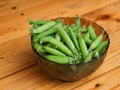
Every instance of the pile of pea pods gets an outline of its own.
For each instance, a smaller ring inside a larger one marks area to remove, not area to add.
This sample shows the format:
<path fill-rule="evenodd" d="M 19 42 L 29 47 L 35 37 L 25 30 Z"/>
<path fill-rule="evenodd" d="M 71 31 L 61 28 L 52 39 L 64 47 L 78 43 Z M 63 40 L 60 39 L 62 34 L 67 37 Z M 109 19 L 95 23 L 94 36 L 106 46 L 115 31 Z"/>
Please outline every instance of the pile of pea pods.
<path fill-rule="evenodd" d="M 34 21 L 29 18 L 29 22 L 31 26 L 29 30 L 32 38 L 32 45 L 33 47 L 40 56 L 50 61 L 61 64 L 74 64 L 86 63 L 91 61 L 95 58 L 98 58 L 98 60 L 103 53 L 104 53 L 107 46 L 110 40 L 102 41 L 104 33 L 104 31 L 101 35 L 97 36 L 94 29 L 92 25 L 92 23 L 90 23 L 88 27 L 81 25 L 80 17 L 78 16 L 76 16 L 76 21 L 72 24 L 73 25 L 63 24 L 60 19 L 55 20 L 57 21 L 51 20 L 42 20 Z"/>

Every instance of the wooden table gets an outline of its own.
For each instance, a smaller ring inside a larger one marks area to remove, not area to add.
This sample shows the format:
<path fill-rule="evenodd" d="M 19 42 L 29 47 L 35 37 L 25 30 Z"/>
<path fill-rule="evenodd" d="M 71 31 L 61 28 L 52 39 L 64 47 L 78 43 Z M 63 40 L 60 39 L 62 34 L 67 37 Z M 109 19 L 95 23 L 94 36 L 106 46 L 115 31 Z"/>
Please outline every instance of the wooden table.
<path fill-rule="evenodd" d="M 120 90 L 120 0 L 0 0 L 0 90 L 52 90 L 50 89 L 57 90 Z M 96 72 L 89 76 L 85 78 L 75 82 L 65 82 L 48 77 L 45 73 L 41 71 L 34 58 L 31 46 L 30 45 L 30 36 L 28 30 L 30 26 L 29 25 L 27 20 L 28 16 L 32 18 L 33 20 L 44 19 L 48 19 L 55 18 L 61 16 L 76 16 L 74 15 L 79 15 L 82 17 L 86 18 L 95 22 L 104 27 L 108 33 L 111 41 L 110 47 L 108 53 L 108 54 L 104 62 L 101 66 Z"/>

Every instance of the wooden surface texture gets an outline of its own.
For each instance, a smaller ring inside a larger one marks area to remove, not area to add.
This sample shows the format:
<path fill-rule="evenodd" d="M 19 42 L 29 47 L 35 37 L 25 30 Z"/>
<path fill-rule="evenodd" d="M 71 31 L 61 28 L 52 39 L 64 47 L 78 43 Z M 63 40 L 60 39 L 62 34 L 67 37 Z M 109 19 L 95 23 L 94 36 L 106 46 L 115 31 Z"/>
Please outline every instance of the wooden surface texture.
<path fill-rule="evenodd" d="M 0 0 L 0 90 L 120 90 L 120 0 Z M 80 15 L 80 16 L 95 22 L 105 28 L 105 29 L 108 33 L 111 41 L 107 56 L 105 60 L 99 69 L 91 75 L 85 78 L 75 82 L 67 82 L 61 81 L 51 77 L 48 77 L 41 69 L 36 62 L 34 57 L 30 43 L 30 36 L 28 30 L 30 26 L 29 25 L 27 20 L 29 16 L 30 17 L 34 20 L 42 19 L 46 19 L 46 20 L 58 17 L 72 17 L 76 15 Z"/>

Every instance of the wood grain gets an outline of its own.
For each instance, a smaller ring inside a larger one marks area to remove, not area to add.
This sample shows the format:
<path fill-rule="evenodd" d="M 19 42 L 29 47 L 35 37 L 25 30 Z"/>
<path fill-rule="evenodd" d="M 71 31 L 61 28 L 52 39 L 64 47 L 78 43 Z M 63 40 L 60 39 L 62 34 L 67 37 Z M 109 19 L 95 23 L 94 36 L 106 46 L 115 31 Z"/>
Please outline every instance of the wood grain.
<path fill-rule="evenodd" d="M 85 0 L 86 1 L 80 0 L 58 0 L 60 1 L 54 0 L 0 0 L 0 68 L 0 89 L 3 90 L 52 90 L 50 89 L 57 90 L 111 90 L 119 90 L 120 88 L 120 54 L 120 20 L 120 1 L 118 0 Z M 110 46 L 107 57 L 106 57 L 104 62 L 100 68 L 94 73 L 88 77 L 85 78 L 75 82 L 66 82 L 60 81 L 48 76 L 44 73 L 42 71 L 36 63 L 32 51 L 30 44 L 30 38 L 28 30 L 30 26 L 29 25 L 27 19 L 29 15 L 33 20 L 42 19 L 48 19 L 55 18 L 61 16 L 73 16 L 77 15 L 77 14 L 81 16 L 90 20 L 94 21 L 100 25 L 105 28 L 105 29 L 108 33 L 111 41 Z M 95 87 L 95 86 L 97 83 L 101 85 L 97 87 Z"/>
<path fill-rule="evenodd" d="M 43 19 L 47 18 L 45 19 L 53 18 L 61 16 L 60 12 L 63 11 L 68 12 L 70 17 L 70 11 L 69 13 L 69 11 L 71 7 L 77 7 L 71 11 L 75 13 L 71 15 L 79 14 L 79 11 L 80 10 L 85 9 L 85 8 L 84 4 L 85 2 L 78 4 L 78 6 L 75 6 L 75 3 L 81 2 L 83 1 L 78 0 L 77 1 L 73 3 L 71 0 L 70 3 L 67 3 L 67 1 L 60 1 L 59 4 L 53 4 L 58 2 L 56 1 L 52 1 L 55 3 L 52 3 L 53 7 L 57 7 L 55 8 L 48 8 L 51 6 L 48 6 L 49 1 L 39 3 L 39 6 L 38 4 L 33 7 L 32 6 L 28 8 L 22 9 L 18 12 L 19 11 L 5 15 L 2 17 L 0 17 L 1 22 L 0 23 L 0 29 L 1 27 L 0 36 L 0 42 L 1 46 L 7 43 L 6 45 L 9 43 L 7 42 L 12 43 L 16 48 L 15 44 L 17 44 L 13 41 L 16 41 L 18 44 L 21 39 L 22 41 L 21 37 L 26 38 L 27 38 L 26 41 L 21 42 L 24 44 L 26 42 L 30 41 L 28 31 L 29 26 L 27 21 L 27 17 L 30 16 L 34 18 L 32 19 L 38 19 L 42 18 L 42 17 L 39 16 L 43 16 L 43 18 Z M 18 63 L 23 67 L 16 68 L 16 64 L 13 65 L 13 63 L 12 63 L 12 67 L 7 68 L 9 67 L 6 66 L 8 65 L 4 66 L 4 70 L 6 67 L 5 73 L 4 75 L 2 70 L 0 77 L 4 77 L 6 75 L 10 75 L 8 74 L 13 73 L 16 72 L 18 70 L 23 69 L 26 65 L 21 64 L 25 62 L 27 62 L 23 59 L 18 59 L 23 61 L 22 62 L 22 63 Z M 86 13 L 101 7 L 103 7 L 103 0 L 101 1 L 99 1 L 99 5 L 96 6 L 96 1 L 92 2 L 88 0 L 89 3 L 86 3 L 85 6 L 86 4 L 89 8 L 91 7 L 95 7 L 89 11 L 86 11 Z M 20 1 L 22 2 L 16 1 L 14 2 L 17 6 L 18 3 L 22 3 L 20 5 L 26 1 Z M 23 11 L 27 13 L 23 16 L 19 15 L 21 11 L 22 13 Z M 105 5 L 112 4 L 110 3 L 116 2 L 111 0 L 109 3 L 107 1 Z M 13 62 L 15 63 L 16 61 L 11 58 L 10 60 L 9 58 L 9 62 Z M 6 51 L 8 49 L 1 48 L 1 54 L 2 52 L 2 51 Z M 32 62 L 30 65 L 33 64 L 34 64 L 34 60 L 35 59 L 31 58 Z M 2 60 L 3 62 L 1 63 L 7 62 L 8 59 Z M 49 10 L 51 10 L 55 12 L 48 13 Z M 19 48 L 15 49 L 18 51 L 19 51 L 19 49 L 24 52 L 24 51 Z M 47 10 L 43 10 L 43 9 L 46 5 Z M 8 2 L 2 1 L 5 3 L 12 3 L 12 2 Z M 11 51 L 7 52 L 9 53 L 13 53 L 12 49 Z M 61 8 L 59 12 L 59 14 L 57 10 L 60 8 Z M 30 46 L 28 42 L 29 48 L 28 48 L 30 51 Z M 66 16 L 67 16 L 67 14 L 65 14 L 61 13 Z M 74 12 L 74 10 L 77 10 L 77 12 Z M 1 55 L 1 57 L 4 57 L 4 55 Z M 8 69 L 12 69 L 13 71 L 13 72 L 12 71 Z M 64 10 L 68 9 L 68 11 L 66 11 Z M 37 12 L 40 10 L 42 12 Z M 51 13 L 55 15 L 54 16 L 52 15 L 51 14 Z M 27 52 L 27 48 L 23 50 L 26 50 Z M 10 9 L 11 11 L 11 8 L 7 9 L 9 10 Z M 10 22 L 6 21 L 9 20 Z M 9 57 L 9 54 L 8 55 L 7 57 Z M 28 61 L 28 63 L 29 63 L 29 59 Z M 29 64 L 28 64 L 27 66 L 29 66 Z M 89 4 L 92 3 L 94 4 Z M 54 13 L 57 12 L 56 14 Z M 50 17 L 45 17 L 48 16 Z M 78 11 L 78 7 L 79 9 Z M 11 45 L 10 47 L 12 47 Z M 29 54 L 28 57 L 29 58 Z M 71 6 L 72 5 L 74 6 Z M 12 18 L 13 17 L 15 18 Z M 2 23 L 3 22 L 5 23 Z M 18 45 L 17 46 L 18 48 Z M 17 69 L 14 69 L 15 68 Z"/>

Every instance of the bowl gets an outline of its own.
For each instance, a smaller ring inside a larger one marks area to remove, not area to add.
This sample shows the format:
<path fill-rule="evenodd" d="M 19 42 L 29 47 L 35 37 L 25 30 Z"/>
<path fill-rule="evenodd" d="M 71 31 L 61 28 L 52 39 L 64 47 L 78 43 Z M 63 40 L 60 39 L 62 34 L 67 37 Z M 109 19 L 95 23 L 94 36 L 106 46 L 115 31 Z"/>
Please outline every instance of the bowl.
<path fill-rule="evenodd" d="M 98 59 L 97 58 L 87 63 L 81 63 L 76 65 L 68 64 L 61 64 L 53 62 L 50 61 L 46 59 L 39 55 L 33 47 L 34 46 L 32 46 L 35 57 L 37 61 L 37 62 L 44 72 L 45 71 L 48 75 L 52 76 L 57 79 L 67 81 L 75 81 L 79 80 L 88 76 L 97 70 L 103 62 L 107 54 L 108 49 L 110 42 L 109 43 L 105 51 L 102 56 Z M 81 18 L 81 24 L 87 26 L 88 26 L 91 22 L 95 30 L 95 32 L 97 36 L 101 34 L 103 32 L 104 28 L 100 26 L 94 22 L 93 22 L 89 20 L 87 20 L 83 18 Z M 75 23 L 76 17 L 60 17 L 60 18 L 62 22 L 70 25 L 74 23 Z M 109 37 L 106 31 L 105 32 L 105 33 L 103 37 L 103 41 L 108 39 L 109 41 Z M 55 20 L 57 19 L 53 19 L 51 20 Z M 32 41 L 32 36 L 31 39 Z"/>

